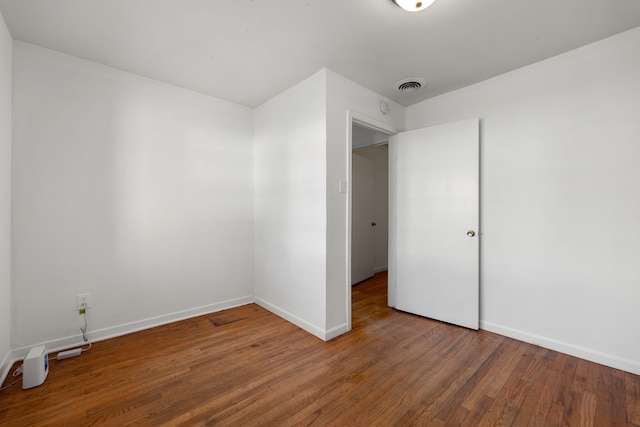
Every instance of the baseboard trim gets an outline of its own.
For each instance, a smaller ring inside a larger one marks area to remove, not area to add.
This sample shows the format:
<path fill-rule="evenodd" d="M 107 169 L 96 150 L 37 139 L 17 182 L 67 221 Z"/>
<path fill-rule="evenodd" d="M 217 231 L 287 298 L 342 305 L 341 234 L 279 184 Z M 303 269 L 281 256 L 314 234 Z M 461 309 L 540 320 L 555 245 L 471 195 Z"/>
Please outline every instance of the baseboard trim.
<path fill-rule="evenodd" d="M 374 274 L 380 273 L 386 271 L 388 271 L 388 266 L 384 265 L 386 266 L 375 267 L 374 270 Z"/>
<path fill-rule="evenodd" d="M 93 343 L 129 334 L 175 322 L 249 304 L 254 302 L 253 296 L 248 296 L 231 300 L 199 307 L 150 318 L 115 326 L 96 330 L 89 330 L 88 335 Z M 6 376 L 12 365 L 18 361 L 24 359 L 29 349 L 37 345 L 46 345 L 47 349 L 50 354 L 84 345 L 81 334 L 78 334 L 73 336 L 61 338 L 14 349 L 11 352 L 4 360 L 2 374 Z M 4 366 L 8 357 L 12 361 Z"/>
<path fill-rule="evenodd" d="M 255 303 L 278 316 L 317 337 L 327 342 L 327 331 L 314 325 L 299 317 L 268 302 L 260 298 L 256 297 L 255 299 Z"/>
<path fill-rule="evenodd" d="M 481 329 L 519 340 L 573 356 L 634 374 L 640 376 L 640 362 L 597 351 L 546 337 L 526 332 L 485 321 L 481 321 L 480 324 Z"/>
<path fill-rule="evenodd" d="M 325 336 L 326 334 L 326 340 L 324 341 L 328 341 L 341 335 L 350 331 L 347 324 L 345 323 L 343 324 L 327 330 Z"/>
<path fill-rule="evenodd" d="M 9 374 L 12 366 L 14 362 L 12 361 L 11 356 L 11 351 L 9 351 L 4 357 L 1 364 L 0 365 L 0 388 L 4 383 L 4 382 Z"/>

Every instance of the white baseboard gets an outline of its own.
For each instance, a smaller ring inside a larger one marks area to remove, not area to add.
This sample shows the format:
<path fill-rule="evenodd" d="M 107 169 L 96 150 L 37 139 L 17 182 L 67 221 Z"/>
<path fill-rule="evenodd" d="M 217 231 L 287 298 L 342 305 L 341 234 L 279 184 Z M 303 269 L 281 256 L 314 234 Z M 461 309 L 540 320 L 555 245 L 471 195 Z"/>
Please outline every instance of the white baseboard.
<path fill-rule="evenodd" d="M 315 336 L 325 341 L 329 340 L 327 331 L 312 324 L 299 317 L 268 302 L 260 298 L 256 297 L 255 299 L 255 303 L 293 324 Z"/>
<path fill-rule="evenodd" d="M 345 333 L 350 331 L 347 324 L 345 323 L 343 324 L 327 330 L 325 335 L 326 337 L 325 341 L 327 341 L 337 337 Z"/>
<path fill-rule="evenodd" d="M 92 343 L 101 341 L 171 323 L 236 307 L 255 302 L 252 296 L 245 297 L 190 309 L 115 326 L 96 330 L 88 330 L 88 336 Z M 82 339 L 81 333 L 73 336 L 61 338 L 40 343 L 35 343 L 29 346 L 13 349 L 3 362 L 1 374 L 6 377 L 10 368 L 15 362 L 23 359 L 26 355 L 29 349 L 37 345 L 46 345 L 47 349 L 50 354 L 64 350 L 85 345 Z"/>
<path fill-rule="evenodd" d="M 8 352 L 3 359 L 0 365 L 0 387 L 1 387 L 7 377 L 14 362 L 11 358 L 11 352 Z"/>
<path fill-rule="evenodd" d="M 481 329 L 519 340 L 573 356 L 624 371 L 632 373 L 636 375 L 640 375 L 640 362 L 618 357 L 613 355 L 578 346 L 568 343 L 518 330 L 493 323 L 481 320 L 480 325 Z"/>
<path fill-rule="evenodd" d="M 388 270 L 388 266 L 384 265 L 386 266 L 375 267 L 374 270 L 374 274 L 375 274 L 386 271 Z"/>

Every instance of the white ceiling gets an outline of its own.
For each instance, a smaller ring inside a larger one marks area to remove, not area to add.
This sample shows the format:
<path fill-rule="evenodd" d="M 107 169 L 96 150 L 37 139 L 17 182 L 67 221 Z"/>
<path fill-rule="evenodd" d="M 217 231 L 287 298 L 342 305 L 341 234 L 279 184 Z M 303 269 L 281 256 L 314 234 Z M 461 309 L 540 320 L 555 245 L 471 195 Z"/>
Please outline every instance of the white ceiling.
<path fill-rule="evenodd" d="M 430 97 L 456 89 L 558 54 L 640 25 L 640 0 L 438 0 L 425 11 L 414 13 L 403 12 L 388 0 L 0 0 L 0 9 L 14 38 L 251 107 L 256 106 L 325 67 L 403 105 L 410 105 Z M 402 95 L 396 89 L 396 83 L 409 76 L 426 79 L 427 87 L 418 93 Z"/>

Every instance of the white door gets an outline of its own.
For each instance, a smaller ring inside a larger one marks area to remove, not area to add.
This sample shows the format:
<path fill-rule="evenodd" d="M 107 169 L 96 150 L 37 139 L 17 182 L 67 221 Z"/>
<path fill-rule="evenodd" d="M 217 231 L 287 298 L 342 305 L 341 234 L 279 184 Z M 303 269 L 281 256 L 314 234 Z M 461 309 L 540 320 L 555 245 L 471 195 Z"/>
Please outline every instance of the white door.
<path fill-rule="evenodd" d="M 375 252 L 375 238 L 372 224 L 374 216 L 374 166 L 370 160 L 353 152 L 352 159 L 352 237 L 351 260 L 351 285 L 355 284 L 373 276 L 374 272 Z"/>
<path fill-rule="evenodd" d="M 395 280 L 396 284 L 396 309 L 474 329 L 479 329 L 479 125 L 478 119 L 474 119 L 401 133 L 397 135 L 395 144 L 397 162 L 395 166 L 396 264 Z"/>

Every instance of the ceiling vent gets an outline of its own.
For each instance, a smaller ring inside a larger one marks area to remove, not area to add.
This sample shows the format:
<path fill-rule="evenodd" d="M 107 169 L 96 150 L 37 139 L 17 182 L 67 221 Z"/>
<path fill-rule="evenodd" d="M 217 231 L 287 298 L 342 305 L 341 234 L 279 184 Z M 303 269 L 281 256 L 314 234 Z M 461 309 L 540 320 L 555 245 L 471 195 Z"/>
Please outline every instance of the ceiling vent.
<path fill-rule="evenodd" d="M 413 93 L 419 91 L 423 88 L 425 84 L 425 80 L 420 78 L 409 78 L 401 81 L 397 83 L 397 88 L 400 93 L 404 94 L 408 94 Z"/>

